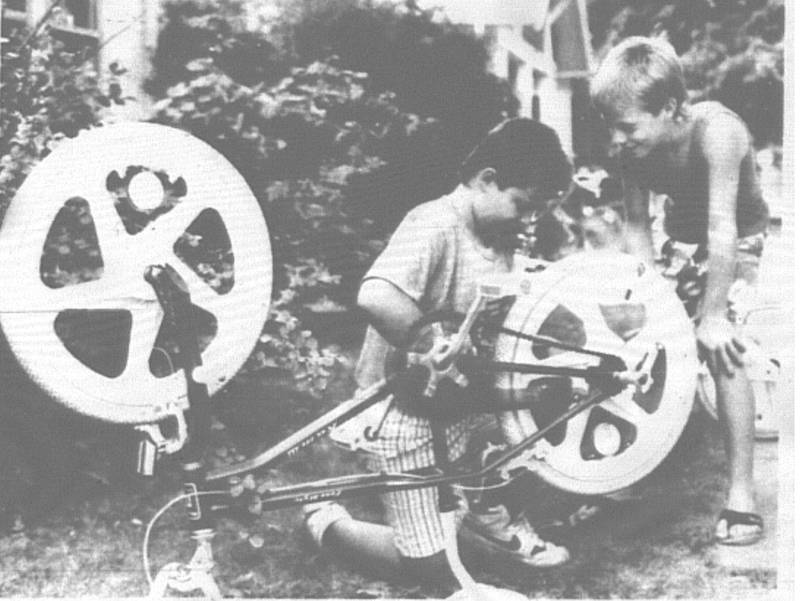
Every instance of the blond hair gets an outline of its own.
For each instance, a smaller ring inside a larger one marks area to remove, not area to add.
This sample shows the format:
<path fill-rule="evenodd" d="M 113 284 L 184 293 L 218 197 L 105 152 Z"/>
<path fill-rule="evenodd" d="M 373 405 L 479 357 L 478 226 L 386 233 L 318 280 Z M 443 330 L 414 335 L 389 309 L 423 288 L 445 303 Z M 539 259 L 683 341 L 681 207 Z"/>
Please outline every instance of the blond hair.
<path fill-rule="evenodd" d="M 590 91 L 593 102 L 600 110 L 611 109 L 618 105 L 635 102 L 642 108 L 655 115 L 665 107 L 670 98 L 674 98 L 679 110 L 687 98 L 682 66 L 674 49 L 666 40 L 637 36 L 626 39 L 610 50 L 592 79 Z"/>

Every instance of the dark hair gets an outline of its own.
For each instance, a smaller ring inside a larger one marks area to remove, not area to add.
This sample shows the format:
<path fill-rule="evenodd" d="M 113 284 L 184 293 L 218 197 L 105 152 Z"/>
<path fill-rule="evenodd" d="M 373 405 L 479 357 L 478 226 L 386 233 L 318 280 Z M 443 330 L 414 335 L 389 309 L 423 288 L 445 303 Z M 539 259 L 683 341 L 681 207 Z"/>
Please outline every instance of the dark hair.
<path fill-rule="evenodd" d="M 462 164 L 459 173 L 461 182 L 466 184 L 481 170 L 488 167 L 493 168 L 497 175 L 496 181 L 499 188 L 517 187 L 524 188 L 535 185 L 541 188 L 544 193 L 555 196 L 569 187 L 572 171 L 569 161 L 563 151 L 558 137 L 554 130 L 544 124 L 525 118 L 514 118 L 503 122 L 490 131 L 484 139 L 471 151 Z"/>

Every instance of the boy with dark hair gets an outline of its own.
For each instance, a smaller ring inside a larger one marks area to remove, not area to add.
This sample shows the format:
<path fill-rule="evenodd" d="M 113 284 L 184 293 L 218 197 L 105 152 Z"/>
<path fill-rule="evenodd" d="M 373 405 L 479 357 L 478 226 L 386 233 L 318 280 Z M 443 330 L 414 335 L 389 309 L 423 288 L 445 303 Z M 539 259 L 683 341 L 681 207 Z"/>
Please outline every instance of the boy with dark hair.
<path fill-rule="evenodd" d="M 358 304 L 366 313 L 370 322 L 355 375 L 360 387 L 365 388 L 383 378 L 386 359 L 392 349 L 406 346 L 412 326 L 424 315 L 439 310 L 466 313 L 476 295 L 478 283 L 487 275 L 508 272 L 512 266 L 512 251 L 521 232 L 570 184 L 571 168 L 553 129 L 527 119 L 511 119 L 494 128 L 463 162 L 458 188 L 441 198 L 423 204 L 410 211 L 364 278 L 358 296 Z M 447 585 L 455 584 L 445 556 L 445 542 L 435 487 L 387 494 L 382 497 L 390 526 L 354 520 L 340 505 L 329 503 L 308 507 L 306 524 L 314 541 L 349 558 L 353 563 Z M 347 439 L 346 445 L 370 452 L 377 469 L 394 472 L 430 467 L 434 462 L 431 425 L 426 418 L 407 412 L 400 403 L 391 404 L 388 398 L 343 427 L 358 436 L 369 426 L 379 436 L 373 441 Z M 508 513 L 493 511 L 482 523 L 508 547 L 507 557 L 529 566 L 554 566 L 569 560 L 566 549 L 541 540 L 524 518 L 511 522 Z M 464 454 L 472 419 L 455 415 L 444 424 L 451 461 Z M 342 443 L 347 435 L 335 432 L 332 437 Z"/>
<path fill-rule="evenodd" d="M 754 396 L 745 372 L 743 356 L 746 350 L 735 327 L 727 318 L 728 295 L 734 280 L 741 279 L 754 285 L 769 217 L 757 180 L 749 131 L 740 117 L 717 101 L 688 105 L 680 61 L 669 43 L 659 40 L 633 36 L 611 50 L 591 82 L 591 95 L 610 129 L 612 152 L 619 159 L 627 214 L 627 241 L 630 251 L 654 261 L 649 212 L 649 192 L 665 194 L 665 233 L 674 240 L 705 246 L 708 254 L 708 271 L 706 287 L 698 310 L 697 339 L 714 377 L 728 460 L 730 484 L 726 505 L 717 522 L 714 538 L 722 544 L 742 545 L 756 542 L 763 533 L 763 521 L 756 511 L 753 477 Z"/>

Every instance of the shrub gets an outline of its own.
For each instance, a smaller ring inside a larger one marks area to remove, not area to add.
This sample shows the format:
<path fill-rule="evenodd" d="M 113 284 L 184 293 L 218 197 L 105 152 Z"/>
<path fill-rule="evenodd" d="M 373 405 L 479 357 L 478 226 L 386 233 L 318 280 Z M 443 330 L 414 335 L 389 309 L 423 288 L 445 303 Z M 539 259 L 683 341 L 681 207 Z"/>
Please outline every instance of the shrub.
<path fill-rule="evenodd" d="M 28 31 L 14 31 L 2 44 L 2 68 L 0 72 L 0 93 L 4 107 L 0 114 L 0 213 L 1 218 L 16 191 L 32 168 L 51 151 L 61 138 L 75 136 L 79 131 L 100 122 L 102 110 L 113 102 L 122 102 L 121 90 L 114 80 L 101 83 L 91 58 L 82 52 L 67 52 L 61 43 L 50 37 L 46 31 L 30 38 Z"/>
<path fill-rule="evenodd" d="M 343 69 L 333 60 L 293 69 L 290 75 L 274 85 L 245 86 L 224 73 L 211 58 L 193 60 L 187 67 L 194 77 L 190 81 L 173 86 L 157 107 L 156 121 L 185 129 L 216 147 L 243 173 L 258 197 L 271 231 L 276 269 L 274 302 L 268 323 L 250 367 L 279 365 L 302 373 L 301 383 L 319 389 L 335 355 L 321 348 L 302 328 L 297 318 L 309 307 L 320 304 L 349 303 L 358 278 L 381 247 L 384 229 L 348 204 L 345 192 L 351 177 L 370 174 L 386 163 L 382 157 L 397 138 L 409 137 L 436 124 L 399 110 L 394 103 L 392 94 L 369 94 L 364 86 L 366 75 Z"/>
<path fill-rule="evenodd" d="M 508 113 L 511 95 L 501 82 L 485 73 L 487 54 L 480 41 L 453 26 L 434 23 L 429 14 L 351 0 L 324 3 L 313 0 L 290 0 L 280 3 L 281 13 L 253 25 L 258 3 L 245 5 L 239 0 L 175 0 L 167 3 L 166 18 L 155 60 L 154 89 L 163 89 L 165 98 L 157 105 L 156 121 L 186 129 L 218 149 L 242 172 L 258 198 L 271 231 L 276 272 L 274 308 L 250 367 L 277 365 L 300 369 L 307 383 L 323 381 L 314 375 L 317 366 L 326 371 L 319 343 L 307 336 L 300 320 L 310 323 L 314 308 L 351 306 L 359 279 L 403 215 L 416 204 L 443 194 L 453 185 L 458 160 L 481 134 Z M 178 36 L 184 36 L 179 50 L 171 47 Z M 371 40 L 365 45 L 353 40 Z"/>
<path fill-rule="evenodd" d="M 156 97 L 162 96 L 168 88 L 178 82 L 192 78 L 192 72 L 186 67 L 196 58 L 213 57 L 216 64 L 234 80 L 245 85 L 254 85 L 265 82 L 275 82 L 289 72 L 285 53 L 260 32 L 249 29 L 243 0 L 170 0 L 163 3 L 163 24 L 157 40 L 157 49 L 153 57 L 152 73 L 146 89 Z"/>

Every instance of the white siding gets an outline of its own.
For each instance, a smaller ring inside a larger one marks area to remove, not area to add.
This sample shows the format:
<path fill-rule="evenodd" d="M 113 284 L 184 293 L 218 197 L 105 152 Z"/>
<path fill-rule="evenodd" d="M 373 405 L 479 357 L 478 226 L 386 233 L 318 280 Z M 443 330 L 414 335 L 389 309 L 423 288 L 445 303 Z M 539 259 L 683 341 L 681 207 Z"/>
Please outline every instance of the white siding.
<path fill-rule="evenodd" d="M 150 101 L 141 88 L 150 71 L 150 63 L 157 39 L 159 6 L 158 0 L 104 0 L 100 3 L 99 18 L 102 48 L 100 52 L 100 61 L 102 69 L 107 70 L 109 65 L 116 62 L 128 71 L 121 79 L 124 93 L 135 97 L 140 101 L 114 108 L 114 114 L 122 118 L 136 118 L 142 116 Z"/>

